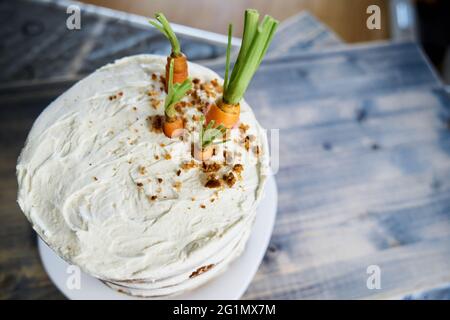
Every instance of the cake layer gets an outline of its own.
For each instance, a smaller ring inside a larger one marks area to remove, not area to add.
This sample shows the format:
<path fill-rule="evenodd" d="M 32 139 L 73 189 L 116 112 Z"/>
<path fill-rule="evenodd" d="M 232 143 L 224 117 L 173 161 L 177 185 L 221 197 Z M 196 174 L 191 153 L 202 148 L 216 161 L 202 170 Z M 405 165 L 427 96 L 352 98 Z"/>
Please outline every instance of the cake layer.
<path fill-rule="evenodd" d="M 156 298 L 163 298 L 177 295 L 189 290 L 192 290 L 202 285 L 212 278 L 222 273 L 234 259 L 241 255 L 242 252 L 249 237 L 251 229 L 249 227 L 237 240 L 226 252 L 219 252 L 217 257 L 211 257 L 210 261 L 211 263 L 199 268 L 200 272 L 188 274 L 183 274 L 169 281 L 166 280 L 162 283 L 158 282 L 122 283 L 117 283 L 105 282 L 106 285 L 117 291 L 139 297 Z"/>

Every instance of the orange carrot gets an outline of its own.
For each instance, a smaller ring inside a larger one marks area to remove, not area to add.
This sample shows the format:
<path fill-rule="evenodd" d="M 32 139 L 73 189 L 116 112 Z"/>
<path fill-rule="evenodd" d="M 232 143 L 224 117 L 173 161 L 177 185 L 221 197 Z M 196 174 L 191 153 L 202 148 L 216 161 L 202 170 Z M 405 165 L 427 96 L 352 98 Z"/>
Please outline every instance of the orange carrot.
<path fill-rule="evenodd" d="M 182 53 L 178 56 L 174 56 L 172 55 L 167 57 L 166 72 L 166 78 L 165 87 L 166 93 L 168 89 L 169 69 L 171 61 L 174 61 L 173 79 L 173 83 L 183 83 L 188 77 L 188 72 L 187 57 L 183 54 Z"/>
<path fill-rule="evenodd" d="M 165 116 L 165 120 L 163 124 L 163 131 L 166 136 L 170 138 L 174 138 L 179 136 L 182 134 L 184 126 L 183 120 L 179 117 L 174 118 L 176 119 L 171 119 Z"/>
<path fill-rule="evenodd" d="M 168 84 L 168 93 L 165 99 L 165 118 L 163 126 L 163 131 L 166 136 L 170 138 L 176 137 L 183 133 L 184 122 L 177 114 L 175 107 L 176 103 L 179 102 L 192 87 L 192 83 L 188 78 L 181 83 L 177 83 L 173 84 L 174 68 L 174 61 L 172 60 L 169 65 Z"/>
<path fill-rule="evenodd" d="M 240 104 L 238 103 L 235 105 L 226 104 L 220 99 L 217 103 L 212 105 L 206 114 L 206 122 L 209 123 L 212 121 L 214 122 L 216 126 L 221 124 L 228 129 L 232 128 L 237 122 L 239 120 L 240 110 Z"/>
<path fill-rule="evenodd" d="M 162 32 L 169 40 L 171 44 L 172 50 L 171 54 L 167 57 L 166 72 L 166 76 L 165 89 L 167 93 L 168 91 L 169 68 L 171 61 L 175 61 L 174 62 L 173 84 L 178 83 L 183 83 L 187 79 L 188 75 L 188 70 L 187 57 L 181 52 L 180 48 L 180 44 L 168 21 L 165 16 L 161 13 L 155 14 L 155 18 L 160 24 L 153 21 L 149 21 L 152 25 Z"/>
<path fill-rule="evenodd" d="M 208 146 L 204 148 L 202 148 L 198 146 L 194 146 L 193 153 L 194 158 L 198 160 L 199 161 L 205 161 L 211 158 L 213 154 L 213 148 L 212 146 Z"/>
<path fill-rule="evenodd" d="M 232 25 L 229 26 L 228 33 L 228 43 L 226 57 L 225 73 L 223 89 L 223 96 L 210 108 L 206 114 L 207 123 L 214 120 L 216 125 L 220 124 L 229 129 L 233 127 L 239 120 L 240 108 L 240 102 L 252 78 L 259 66 L 269 46 L 279 22 L 269 16 L 265 16 L 261 23 L 258 24 L 259 14 L 256 10 L 249 9 L 245 11 L 244 31 L 241 46 L 237 59 L 230 76 L 229 77 L 231 44 L 232 32 Z"/>

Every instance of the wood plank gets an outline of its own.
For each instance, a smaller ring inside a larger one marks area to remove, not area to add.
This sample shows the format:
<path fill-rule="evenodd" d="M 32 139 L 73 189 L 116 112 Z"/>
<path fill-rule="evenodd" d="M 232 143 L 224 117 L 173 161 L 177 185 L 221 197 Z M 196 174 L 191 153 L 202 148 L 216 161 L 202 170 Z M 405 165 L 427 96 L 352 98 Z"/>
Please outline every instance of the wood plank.
<path fill-rule="evenodd" d="M 449 124 L 450 99 L 415 44 L 399 43 L 329 51 L 319 53 L 296 55 L 267 61 L 258 72 L 246 98 L 254 108 L 259 120 L 270 128 L 280 128 L 280 169 L 276 177 L 279 188 L 279 212 L 270 247 L 258 274 L 245 295 L 249 299 L 272 298 L 279 299 L 302 298 L 392 298 L 450 283 L 450 132 Z M 366 268 L 372 264 L 380 265 L 382 276 L 382 290 L 369 290 L 366 286 Z M 278 86 L 272 86 L 263 79 L 269 79 Z"/>

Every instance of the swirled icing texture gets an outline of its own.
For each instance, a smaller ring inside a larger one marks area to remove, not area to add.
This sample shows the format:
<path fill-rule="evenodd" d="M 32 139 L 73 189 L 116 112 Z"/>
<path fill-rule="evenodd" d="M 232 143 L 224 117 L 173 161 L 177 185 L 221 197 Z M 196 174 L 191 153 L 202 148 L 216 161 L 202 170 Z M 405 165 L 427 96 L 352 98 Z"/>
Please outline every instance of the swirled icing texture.
<path fill-rule="evenodd" d="M 160 90 L 161 82 L 158 75 L 164 74 L 165 57 L 150 55 L 139 55 L 121 59 L 103 67 L 76 84 L 47 107 L 35 122 L 17 164 L 18 190 L 18 203 L 38 234 L 67 261 L 79 265 L 85 271 L 99 278 L 115 280 L 146 279 L 162 279 L 195 270 L 251 226 L 248 220 L 254 213 L 263 188 L 266 172 L 266 137 L 245 100 L 241 105 L 241 121 L 249 126 L 248 132 L 256 137 L 256 143 L 262 152 L 258 157 L 239 143 L 239 130 L 234 130 L 227 146 L 236 152 L 238 161 L 244 165 L 242 176 L 233 187 L 215 189 L 205 188 L 205 175 L 198 167 L 180 172 L 180 167 L 190 156 L 190 142 L 178 139 L 169 139 L 161 133 L 151 131 L 149 117 L 163 114 L 164 92 Z M 221 78 L 210 70 L 192 63 L 189 66 L 190 76 L 205 82 Z M 198 125 L 193 119 L 202 112 L 194 106 L 185 110 L 186 128 Z M 221 144 L 212 160 L 223 161 L 221 149 L 227 147 Z M 205 101 L 214 102 L 214 97 L 202 96 Z M 152 104 L 151 99 L 160 101 L 159 105 Z M 159 93 L 156 98 L 148 90 Z M 227 172 L 229 167 L 225 166 L 220 169 Z"/>

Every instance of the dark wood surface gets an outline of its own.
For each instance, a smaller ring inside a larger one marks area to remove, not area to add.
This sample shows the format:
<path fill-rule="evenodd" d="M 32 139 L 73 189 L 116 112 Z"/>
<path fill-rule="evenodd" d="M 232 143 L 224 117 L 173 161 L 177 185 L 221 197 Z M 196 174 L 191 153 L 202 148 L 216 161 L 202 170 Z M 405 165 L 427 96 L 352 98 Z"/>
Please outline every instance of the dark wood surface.
<path fill-rule="evenodd" d="M 399 298 L 407 294 L 450 284 L 450 99 L 418 47 L 412 43 L 387 43 L 282 57 L 266 61 L 255 77 L 247 94 L 247 100 L 254 108 L 258 118 L 265 128 L 280 128 L 280 169 L 276 177 L 279 189 L 278 214 L 270 247 L 256 277 L 251 284 L 245 297 L 286 299 L 299 298 Z M 369 290 L 366 285 L 367 269 L 372 264 L 381 268 L 381 290 Z"/>
<path fill-rule="evenodd" d="M 411 43 L 381 44 L 357 47 L 320 50 L 320 32 L 312 32 L 305 42 L 296 44 L 290 49 L 273 47 L 273 56 L 266 59 L 251 85 L 246 97 L 265 128 L 280 128 L 280 169 L 276 177 L 279 189 L 278 215 L 271 243 L 263 262 L 244 298 L 394 298 L 420 291 L 442 286 L 450 281 L 450 100 L 417 46 Z M 108 24 L 109 18 L 91 16 L 93 25 L 77 35 L 53 29 L 60 27 L 61 10 L 53 6 L 44 10 L 42 6 L 18 10 L 16 6 L 38 6 L 26 1 L 0 2 L 0 11 L 6 19 L 0 19 L 0 31 L 8 44 L 17 43 L 21 51 L 0 51 L 0 66 L 8 75 L 0 74 L 0 273 L 0 299 L 59 299 L 64 298 L 51 283 L 41 266 L 36 248 L 36 236 L 15 202 L 17 187 L 14 167 L 19 153 L 34 120 L 48 103 L 86 73 L 118 57 L 152 50 L 153 40 L 139 37 L 145 29 L 137 28 L 135 38 L 133 24 L 127 24 L 125 36 L 136 41 L 126 42 L 131 47 L 111 45 L 113 52 L 103 49 L 109 46 L 105 39 L 118 43 L 124 36 L 120 31 L 108 38 L 94 36 L 93 30 L 104 24 L 113 27 L 118 23 Z M 366 286 L 366 267 L 372 264 L 379 265 L 382 272 L 382 290 L 369 290 Z M 46 24 L 60 18 L 52 27 L 52 35 L 39 37 L 35 30 L 36 21 Z M 210 59 L 220 56 L 221 48 L 208 49 Z M 82 54 L 73 68 L 66 68 L 67 62 Z M 29 28 L 38 44 L 30 46 Z M 92 44 L 83 50 L 81 46 L 90 40 Z M 66 45 L 80 50 L 61 50 Z M 45 18 L 46 10 L 52 10 L 50 18 Z M 329 40 L 336 37 L 330 34 L 322 36 Z M 310 51 L 302 54 L 295 47 Z M 60 39 L 50 40 L 55 33 Z M 199 48 L 212 47 L 203 43 Z M 318 23 L 313 18 L 308 23 Z M 195 58 L 194 45 L 191 54 Z"/>

